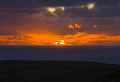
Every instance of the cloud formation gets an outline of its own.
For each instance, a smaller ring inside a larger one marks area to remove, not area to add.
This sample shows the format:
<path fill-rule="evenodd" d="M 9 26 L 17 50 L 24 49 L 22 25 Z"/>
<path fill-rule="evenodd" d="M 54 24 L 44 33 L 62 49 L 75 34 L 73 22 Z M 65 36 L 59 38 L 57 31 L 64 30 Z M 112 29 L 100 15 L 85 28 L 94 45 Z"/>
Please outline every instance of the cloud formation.
<path fill-rule="evenodd" d="M 72 42 L 68 41 L 68 44 L 80 44 L 79 40 L 76 41 L 76 38 L 72 37 L 79 33 L 87 33 L 84 35 L 95 34 L 93 35 L 97 35 L 112 36 L 110 37 L 115 36 L 114 38 L 119 36 L 120 34 L 120 7 L 120 0 L 18 0 L 20 1 L 12 0 L 1 0 L 0 3 L 0 34 L 1 36 L 6 35 L 3 37 L 7 37 L 6 41 L 5 42 L 2 38 L 0 41 L 1 44 L 8 44 L 12 43 L 13 44 L 15 40 L 16 45 L 17 44 L 33 44 L 33 43 L 37 45 L 38 44 L 51 45 L 54 43 L 55 39 L 54 38 L 53 43 L 49 42 L 46 42 L 47 38 L 43 41 L 40 40 L 40 42 L 34 39 L 33 41 L 27 42 L 25 37 L 23 36 L 30 33 L 33 34 L 40 35 L 43 37 L 42 35 L 47 34 L 53 34 L 53 35 L 58 37 L 60 36 L 65 38 L 66 36 L 70 35 L 71 37 L 67 37 L 66 40 L 71 38 Z M 97 40 L 96 44 L 97 44 L 101 41 L 101 43 L 105 43 L 114 44 L 114 41 L 107 41 L 108 37 L 106 40 L 100 40 L 93 39 L 92 42 L 88 41 L 89 42 L 93 44 Z M 83 36 L 78 35 L 77 38 L 82 38 Z M 115 40 L 116 44 L 120 42 Z M 87 41 L 84 42 L 86 42 L 85 45 Z"/>

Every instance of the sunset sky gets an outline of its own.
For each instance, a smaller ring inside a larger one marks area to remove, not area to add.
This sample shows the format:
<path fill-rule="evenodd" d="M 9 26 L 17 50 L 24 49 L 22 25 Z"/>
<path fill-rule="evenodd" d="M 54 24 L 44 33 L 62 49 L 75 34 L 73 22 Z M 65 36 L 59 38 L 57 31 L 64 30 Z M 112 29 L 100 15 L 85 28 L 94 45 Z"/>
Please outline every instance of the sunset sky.
<path fill-rule="evenodd" d="M 66 46 L 120 46 L 120 0 L 0 0 L 0 46 L 15 46 L 19 45 L 22 46 L 54 46 L 56 41 L 59 40 L 64 40 Z"/>

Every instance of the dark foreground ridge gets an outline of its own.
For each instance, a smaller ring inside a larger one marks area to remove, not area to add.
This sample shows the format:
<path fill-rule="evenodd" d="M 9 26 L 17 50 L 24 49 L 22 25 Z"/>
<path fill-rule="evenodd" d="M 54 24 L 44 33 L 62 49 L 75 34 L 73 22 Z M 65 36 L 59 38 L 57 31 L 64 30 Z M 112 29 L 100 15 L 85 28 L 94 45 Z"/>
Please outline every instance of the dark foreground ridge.
<path fill-rule="evenodd" d="M 103 82 L 104 79 L 103 76 L 107 75 L 106 77 L 104 78 L 110 79 L 108 78 L 113 75 L 111 75 L 113 72 L 114 75 L 113 71 L 120 69 L 120 66 L 118 65 L 114 65 L 101 63 L 91 62 L 71 61 L 30 61 L 14 60 L 10 60 L 2 61 L 1 59 L 0 64 L 0 82 Z M 117 79 L 118 81 L 119 79 L 116 75 Z M 108 76 L 107 74 L 111 73 Z M 105 81 L 107 82 L 106 79 Z M 101 78 L 103 79 L 100 79 Z"/>

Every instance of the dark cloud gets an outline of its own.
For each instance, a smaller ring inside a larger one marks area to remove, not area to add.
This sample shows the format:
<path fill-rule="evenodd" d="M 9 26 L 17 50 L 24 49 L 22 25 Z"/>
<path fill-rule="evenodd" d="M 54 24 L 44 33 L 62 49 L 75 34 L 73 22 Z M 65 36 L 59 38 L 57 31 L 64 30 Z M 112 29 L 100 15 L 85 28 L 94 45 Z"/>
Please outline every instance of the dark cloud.
<path fill-rule="evenodd" d="M 113 18 L 84 18 L 83 21 L 92 23 L 93 24 L 101 25 L 112 24 L 118 24 L 120 22 Z"/>
<path fill-rule="evenodd" d="M 79 44 L 79 40 L 78 42 L 66 42 L 66 44 L 77 45 Z"/>
<path fill-rule="evenodd" d="M 14 37 L 8 37 L 9 40 L 26 40 L 22 37 L 24 36 L 16 35 L 12 36 Z"/>
<path fill-rule="evenodd" d="M 23 43 L 23 44 L 27 43 L 27 42 L 15 41 L 11 43 Z"/>
<path fill-rule="evenodd" d="M 0 41 L 0 43 L 3 43 L 3 41 Z"/>
<path fill-rule="evenodd" d="M 12 43 L 9 41 L 4 41 L 4 43 Z"/>
<path fill-rule="evenodd" d="M 120 0 L 97 0 L 97 1 L 96 5 L 103 6 L 118 6 L 120 2 Z"/>
<path fill-rule="evenodd" d="M 79 18 L 77 17 L 82 18 L 88 17 L 95 18 L 103 18 L 116 17 L 120 17 L 120 10 L 119 12 L 120 8 L 120 7 L 115 7 L 105 8 L 95 7 L 95 8 L 90 10 L 86 8 L 74 8 L 68 9 L 65 11 L 65 15 L 69 14 L 69 17 L 74 18 Z"/>
<path fill-rule="evenodd" d="M 112 46 L 119 46 L 120 42 L 120 41 L 117 41 L 110 44 Z"/>
<path fill-rule="evenodd" d="M 33 14 L 38 13 L 44 11 L 44 9 L 40 8 L 42 9 L 36 9 L 30 8 L 26 9 L 28 8 L 23 9 L 17 8 L 1 8 L 0 11 L 0 13 L 7 14 Z"/>
<path fill-rule="evenodd" d="M 50 6 L 72 6 L 83 5 L 87 4 L 91 2 L 95 2 L 97 6 L 98 5 L 103 6 L 103 5 L 108 6 L 106 5 L 110 6 L 108 5 L 112 6 L 111 5 L 113 6 L 116 5 L 120 3 L 120 0 L 1 0 L 0 3 L 0 7 L 10 7 L 25 8 L 34 8 L 43 7 L 47 6 L 45 7 Z"/>
<path fill-rule="evenodd" d="M 107 37 L 103 36 L 101 36 L 97 39 L 105 39 Z"/>
<path fill-rule="evenodd" d="M 7 41 L 2 42 L 6 45 L 14 44 L 19 45 L 29 45 L 29 43 L 20 41 L 11 41 L 13 42 Z"/>
<path fill-rule="evenodd" d="M 102 45 L 101 46 L 110 44 L 114 41 L 88 41 L 93 45 L 100 45 L 98 46 Z"/>
<path fill-rule="evenodd" d="M 68 37 L 65 39 L 73 39 L 73 37 Z"/>
<path fill-rule="evenodd" d="M 75 38 L 82 38 L 82 36 L 78 36 Z"/>
<path fill-rule="evenodd" d="M 44 13 L 42 14 L 49 18 L 53 18 L 55 16 L 53 14 L 49 13 Z"/>
<path fill-rule="evenodd" d="M 69 6 L 82 5 L 91 1 L 94 1 L 92 0 L 87 1 L 79 0 L 74 1 L 76 0 L 18 0 L 20 1 L 12 0 L 1 0 L 0 6 L 3 7 L 11 7 L 26 8 L 35 8 L 39 7 L 54 6 Z"/>
<path fill-rule="evenodd" d="M 89 11 L 86 7 L 84 8 L 77 8 L 67 9 L 65 10 L 66 16 L 69 12 L 71 18 L 72 17 L 109 17 L 120 16 L 120 10 L 119 12 L 120 8 L 118 4 L 120 3 L 120 1 L 118 0 L 84 0 L 86 1 L 82 0 L 24 0 L 26 1 L 22 0 L 18 1 L 14 0 L 1 0 L 0 7 L 0 13 L 15 14 L 15 13 L 18 14 L 35 14 L 41 12 L 45 12 L 45 9 L 41 7 L 49 7 L 54 6 L 52 7 L 59 6 L 63 6 L 68 7 L 69 5 L 69 7 L 82 5 L 86 5 L 91 2 L 95 2 L 96 4 L 94 5 L 99 6 L 99 5 L 102 6 L 103 5 L 107 6 L 111 5 L 112 7 L 109 8 L 109 7 L 104 8 L 100 7 L 95 7 L 94 9 L 90 10 Z M 115 7 L 111 4 L 116 4 Z M 63 15 L 62 17 L 64 17 Z M 39 8 L 41 9 L 38 9 Z"/>
<path fill-rule="evenodd" d="M 47 42 L 41 41 L 41 44 L 46 45 L 53 45 L 49 42 Z"/>

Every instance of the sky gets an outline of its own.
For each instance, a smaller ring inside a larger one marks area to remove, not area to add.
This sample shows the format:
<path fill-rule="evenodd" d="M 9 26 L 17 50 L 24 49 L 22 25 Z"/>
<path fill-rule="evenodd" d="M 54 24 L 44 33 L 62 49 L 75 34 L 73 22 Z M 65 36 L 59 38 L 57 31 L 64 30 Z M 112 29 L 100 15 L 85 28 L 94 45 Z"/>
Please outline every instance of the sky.
<path fill-rule="evenodd" d="M 0 46 L 55 46 L 55 42 L 59 40 L 64 40 L 66 46 L 120 46 L 120 0 L 0 0 Z"/>

